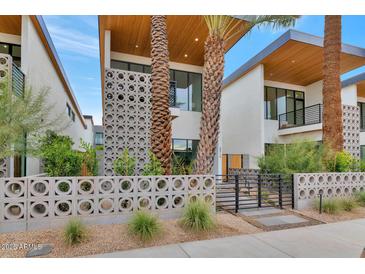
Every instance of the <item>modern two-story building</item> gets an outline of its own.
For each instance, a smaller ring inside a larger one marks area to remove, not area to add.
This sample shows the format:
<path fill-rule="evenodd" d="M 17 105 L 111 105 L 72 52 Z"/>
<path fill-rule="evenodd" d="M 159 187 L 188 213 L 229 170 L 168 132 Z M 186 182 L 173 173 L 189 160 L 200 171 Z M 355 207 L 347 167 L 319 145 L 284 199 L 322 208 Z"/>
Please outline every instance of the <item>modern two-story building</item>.
<path fill-rule="evenodd" d="M 113 175 L 112 163 L 124 148 L 128 148 L 131 154 L 138 158 L 137 172 L 141 170 L 147 159 L 146 155 L 149 145 L 149 132 L 151 113 L 150 108 L 151 92 L 150 77 L 151 69 L 150 46 L 151 40 L 151 16 L 99 16 L 100 57 L 101 61 L 101 75 L 103 86 L 103 118 L 105 151 L 104 164 L 105 175 Z M 199 140 L 200 123 L 202 107 L 202 76 L 204 60 L 204 42 L 208 34 L 208 29 L 204 20 L 203 16 L 169 16 L 167 18 L 168 43 L 170 64 L 170 109 L 173 119 L 172 123 L 173 149 L 174 153 L 184 157 L 187 161 L 194 160 Z M 231 37 L 226 46 L 226 51 L 230 49 L 242 36 L 248 30 L 244 27 L 247 22 L 236 18 L 236 24 L 232 24 Z"/>
<path fill-rule="evenodd" d="M 1 80 L 6 80 L 9 84 L 10 92 L 17 96 L 21 96 L 27 86 L 31 87 L 33 92 L 38 92 L 44 88 L 49 88 L 49 94 L 47 98 L 49 105 L 53 105 L 51 116 L 63 113 L 66 121 L 70 125 L 59 133 L 71 137 L 75 144 L 75 149 L 79 149 L 80 138 L 89 143 L 93 143 L 94 141 L 92 116 L 83 116 L 49 34 L 41 16 L 11 15 L 13 16 L 0 16 L 0 64 Z M 22 176 L 38 174 L 41 172 L 40 160 L 29 157 L 15 157 L 10 159 L 2 159 L 0 162 L 0 176 Z"/>
<path fill-rule="evenodd" d="M 322 100 L 323 38 L 292 30 L 289 30 L 244 64 L 224 80 L 224 88 L 222 96 L 221 130 L 223 141 L 223 168 L 236 167 L 257 168 L 257 158 L 265 153 L 265 149 L 272 144 L 287 144 L 296 139 L 322 140 Z M 365 145 L 365 136 L 361 139 L 358 103 L 362 108 L 362 102 L 365 102 L 364 93 L 362 89 L 364 75 L 343 82 L 342 91 L 343 117 L 344 125 L 345 149 L 352 153 L 355 157 L 360 157 L 360 145 Z M 365 64 L 365 49 L 343 44 L 341 56 L 341 75 Z"/>

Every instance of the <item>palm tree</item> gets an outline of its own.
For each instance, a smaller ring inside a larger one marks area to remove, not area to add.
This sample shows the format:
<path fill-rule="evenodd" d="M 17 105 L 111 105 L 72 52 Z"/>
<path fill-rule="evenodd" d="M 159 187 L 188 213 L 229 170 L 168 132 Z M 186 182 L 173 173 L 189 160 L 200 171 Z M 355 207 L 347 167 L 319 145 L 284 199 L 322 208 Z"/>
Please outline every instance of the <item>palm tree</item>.
<path fill-rule="evenodd" d="M 340 63 L 341 45 L 341 15 L 326 15 L 325 20 L 324 47 L 323 80 L 323 142 L 335 151 L 342 151 L 344 142 L 343 133 L 342 106 L 341 101 Z"/>
<path fill-rule="evenodd" d="M 218 140 L 219 130 L 220 108 L 222 86 L 222 82 L 224 73 L 224 44 L 230 29 L 235 20 L 234 17 L 222 15 L 203 16 L 209 29 L 209 34 L 205 42 L 204 64 L 203 75 L 203 105 L 200 129 L 200 141 L 198 147 L 197 157 L 195 169 L 195 174 L 208 174 L 213 171 L 214 159 Z M 246 27 L 251 30 L 253 26 L 265 25 L 269 25 L 274 28 L 294 26 L 295 20 L 300 16 L 237 16 L 235 17 L 249 22 Z"/>
<path fill-rule="evenodd" d="M 151 16 L 151 71 L 152 93 L 152 112 L 151 135 L 151 149 L 153 153 L 158 159 L 160 161 L 166 175 L 171 174 L 172 139 L 171 115 L 169 109 L 169 57 L 167 33 L 167 16 Z"/>

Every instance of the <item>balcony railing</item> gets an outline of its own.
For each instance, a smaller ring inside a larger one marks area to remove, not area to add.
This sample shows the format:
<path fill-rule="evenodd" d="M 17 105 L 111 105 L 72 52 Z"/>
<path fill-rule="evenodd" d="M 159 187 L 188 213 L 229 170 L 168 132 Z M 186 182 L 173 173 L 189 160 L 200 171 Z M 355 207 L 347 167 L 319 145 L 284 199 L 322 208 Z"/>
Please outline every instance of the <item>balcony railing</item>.
<path fill-rule="evenodd" d="M 295 127 L 308 125 L 317 124 L 322 122 L 322 104 L 317 104 L 305 108 L 289 112 L 282 114 L 279 115 L 279 129 L 282 129 Z"/>
<path fill-rule="evenodd" d="M 14 63 L 12 65 L 12 89 L 14 94 L 21 97 L 24 93 L 25 83 L 25 76 L 24 74 L 18 66 Z"/>
<path fill-rule="evenodd" d="M 24 92 L 25 80 L 25 76 L 23 72 L 17 66 L 13 61 L 11 56 L 8 54 L 0 54 L 0 77 L 1 91 L 2 93 L 5 86 L 7 90 L 12 90 L 13 93 L 18 96 L 23 96 Z"/>
<path fill-rule="evenodd" d="M 176 107 L 176 81 L 170 81 L 170 85 L 169 96 L 170 107 Z"/>

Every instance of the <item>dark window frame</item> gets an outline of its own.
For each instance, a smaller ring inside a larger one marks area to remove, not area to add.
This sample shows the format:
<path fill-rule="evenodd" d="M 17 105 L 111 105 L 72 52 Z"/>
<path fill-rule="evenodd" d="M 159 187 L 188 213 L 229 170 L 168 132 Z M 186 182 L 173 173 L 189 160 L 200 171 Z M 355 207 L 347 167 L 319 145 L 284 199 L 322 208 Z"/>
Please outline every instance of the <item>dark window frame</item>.
<path fill-rule="evenodd" d="M 13 47 L 20 47 L 20 51 L 22 49 L 21 45 L 10 43 L 4 42 L 0 42 L 0 44 L 3 44 L 8 46 L 9 48 L 9 53 L 7 53 L 11 56 L 12 56 L 13 61 L 18 62 L 19 62 L 20 65 L 21 63 L 21 57 L 19 57 L 13 56 Z"/>
<path fill-rule="evenodd" d="M 175 75 L 175 72 L 180 72 L 187 73 L 188 92 L 187 97 L 187 110 L 183 110 L 186 111 L 202 112 L 203 102 L 203 74 L 201 73 L 194 72 L 181 70 L 173 69 L 169 69 L 170 75 L 170 77 L 172 73 L 172 79 L 169 80 L 177 83 Z M 192 106 L 190 106 L 190 98 L 192 101 L 192 88 L 190 88 L 191 80 L 191 74 L 196 75 L 200 75 L 201 77 L 201 94 L 200 111 L 194 110 L 192 110 Z M 152 69 L 150 65 L 140 64 L 132 62 L 123 61 L 112 59 L 110 63 L 114 62 L 126 64 L 128 68 L 128 71 L 132 71 L 130 69 L 131 65 L 139 65 L 143 66 L 143 72 L 141 73 L 150 73 L 148 70 Z M 175 99 L 176 97 L 176 88 L 175 90 Z"/>
<path fill-rule="evenodd" d="M 269 86 L 264 86 L 264 118 L 268 120 L 278 120 L 280 114 L 278 114 L 278 89 L 283 90 L 285 90 L 285 113 L 288 113 L 288 98 L 293 98 L 294 102 L 294 111 L 301 110 L 296 108 L 296 101 L 301 101 L 303 104 L 303 108 L 305 108 L 305 92 L 297 90 L 281 88 Z M 275 97 L 276 105 L 275 103 L 276 111 L 276 117 L 272 117 L 268 118 L 269 116 L 267 100 L 267 89 L 270 88 L 275 89 Z M 288 97 L 288 91 L 293 91 L 294 95 L 294 97 Z M 297 98 L 296 94 L 297 92 L 301 93 L 303 98 Z"/>
<path fill-rule="evenodd" d="M 365 102 L 357 102 L 358 108 L 359 106 L 360 116 L 360 131 L 365 131 L 365 114 L 364 116 L 362 115 L 365 110 Z"/>

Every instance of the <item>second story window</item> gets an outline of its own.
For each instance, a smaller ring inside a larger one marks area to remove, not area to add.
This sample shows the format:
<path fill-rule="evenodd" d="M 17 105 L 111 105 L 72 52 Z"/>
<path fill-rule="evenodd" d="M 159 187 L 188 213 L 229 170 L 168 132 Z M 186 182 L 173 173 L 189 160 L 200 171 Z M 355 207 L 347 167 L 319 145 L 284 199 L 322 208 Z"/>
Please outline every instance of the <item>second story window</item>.
<path fill-rule="evenodd" d="M 304 108 L 304 92 L 279 88 L 271 87 L 265 87 L 264 96 L 265 103 L 264 107 L 265 115 L 265 119 L 274 120 L 278 120 L 279 115 L 296 111 Z M 290 117 L 294 117 L 296 115 L 289 115 Z"/>
<path fill-rule="evenodd" d="M 202 112 L 202 74 L 178 70 L 170 69 L 170 81 L 174 81 L 176 84 L 174 100 L 172 107 L 176 107 L 182 110 L 189 111 L 193 111 Z M 115 69 L 125 70 L 138 72 L 145 73 L 151 73 L 151 67 L 148 65 L 131 63 L 122 61 L 112 60 L 111 63 L 111 67 Z"/>

